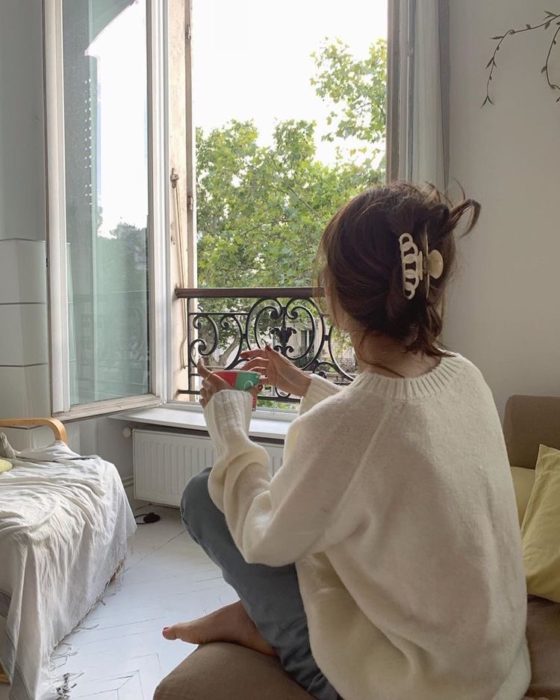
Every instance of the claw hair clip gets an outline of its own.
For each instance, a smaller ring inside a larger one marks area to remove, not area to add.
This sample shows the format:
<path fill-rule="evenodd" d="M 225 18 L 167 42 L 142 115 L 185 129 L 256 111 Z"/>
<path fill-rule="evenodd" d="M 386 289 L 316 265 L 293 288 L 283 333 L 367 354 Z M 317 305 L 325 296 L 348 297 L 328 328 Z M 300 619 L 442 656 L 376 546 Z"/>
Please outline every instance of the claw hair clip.
<path fill-rule="evenodd" d="M 421 251 L 415 243 L 410 233 L 402 233 L 399 238 L 399 243 L 401 259 L 403 287 L 404 296 L 409 300 L 413 299 L 420 282 L 426 277 L 426 296 L 429 292 L 430 278 L 438 279 L 443 274 L 444 262 L 441 253 L 437 250 L 433 250 L 428 253 L 427 244 L 426 240 L 425 251 Z"/>

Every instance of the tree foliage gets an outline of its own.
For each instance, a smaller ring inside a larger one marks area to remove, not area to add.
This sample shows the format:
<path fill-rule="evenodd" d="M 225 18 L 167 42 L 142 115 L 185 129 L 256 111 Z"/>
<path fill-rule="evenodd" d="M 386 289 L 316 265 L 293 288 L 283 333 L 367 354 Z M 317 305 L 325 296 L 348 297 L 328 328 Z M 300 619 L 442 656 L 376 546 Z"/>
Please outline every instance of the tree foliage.
<path fill-rule="evenodd" d="M 362 142 L 365 149 L 384 140 L 386 125 L 386 98 L 387 52 L 386 40 L 381 39 L 370 46 L 367 57 L 362 60 L 354 59 L 348 46 L 339 40 L 326 44 L 319 53 L 313 53 L 317 74 L 311 81 L 318 96 L 328 101 L 332 107 L 326 122 L 332 129 L 323 137 L 329 141 L 352 138 Z"/>
<path fill-rule="evenodd" d="M 326 164 L 317 158 L 315 122 L 304 120 L 287 120 L 276 124 L 270 145 L 260 144 L 258 129 L 254 122 L 233 120 L 221 127 L 206 132 L 199 128 L 196 134 L 198 263 L 198 285 L 202 287 L 261 286 L 305 286 L 311 284 L 314 258 L 321 233 L 333 213 L 352 196 L 368 186 L 380 183 L 384 178 L 383 165 L 378 156 L 385 134 L 386 51 L 384 42 L 376 42 L 364 60 L 353 59 L 347 46 L 336 40 L 324 46 L 315 57 L 317 74 L 312 83 L 319 98 L 329 100 L 333 107 L 329 117 L 330 132 L 324 137 L 335 143 L 352 141 L 351 152 L 340 150 L 334 164 Z"/>

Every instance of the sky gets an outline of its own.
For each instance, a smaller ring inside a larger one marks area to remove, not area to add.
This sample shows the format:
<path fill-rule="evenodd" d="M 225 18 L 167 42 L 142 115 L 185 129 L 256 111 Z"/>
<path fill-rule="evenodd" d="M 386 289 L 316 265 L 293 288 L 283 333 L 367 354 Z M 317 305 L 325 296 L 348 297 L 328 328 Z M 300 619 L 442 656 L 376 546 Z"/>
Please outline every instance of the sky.
<path fill-rule="evenodd" d="M 106 237 L 121 221 L 141 229 L 146 227 L 148 211 L 147 129 L 147 90 L 146 9 L 145 0 L 139 0 L 119 14 L 92 42 L 88 48 L 87 55 L 97 58 L 98 134 L 97 154 L 98 160 L 98 203 L 102 209 L 103 223 L 99 233 Z"/>
<path fill-rule="evenodd" d="M 255 120 L 264 143 L 269 142 L 275 122 L 287 119 L 314 119 L 318 121 L 318 156 L 327 162 L 333 158 L 333 147 L 319 141 L 328 108 L 315 94 L 310 82 L 314 69 L 311 53 L 319 50 L 325 39 L 339 38 L 350 45 L 353 54 L 358 58 L 365 56 L 368 48 L 376 39 L 387 36 L 387 0 L 284 0 L 280 3 L 267 0 L 193 0 L 193 92 L 195 125 L 208 129 L 221 126 L 232 119 Z M 97 57 L 98 89 L 100 100 L 99 145 L 99 203 L 103 210 L 102 235 L 107 235 L 121 221 L 143 228 L 147 222 L 145 0 L 137 0 L 108 25 L 89 46 L 88 55 Z"/>
<path fill-rule="evenodd" d="M 318 51 L 326 39 L 339 38 L 350 45 L 353 54 L 358 58 L 365 57 L 368 48 L 376 39 L 387 36 L 387 0 L 284 0 L 280 3 L 269 0 L 193 0 L 193 68 L 194 116 L 195 124 L 206 128 L 219 127 L 231 119 L 254 119 L 263 135 L 265 142 L 269 140 L 275 121 L 291 118 L 316 119 L 321 127 L 329 110 L 316 95 L 309 81 L 314 74 L 313 52 Z M 328 160 L 328 146 L 318 150 Z"/>

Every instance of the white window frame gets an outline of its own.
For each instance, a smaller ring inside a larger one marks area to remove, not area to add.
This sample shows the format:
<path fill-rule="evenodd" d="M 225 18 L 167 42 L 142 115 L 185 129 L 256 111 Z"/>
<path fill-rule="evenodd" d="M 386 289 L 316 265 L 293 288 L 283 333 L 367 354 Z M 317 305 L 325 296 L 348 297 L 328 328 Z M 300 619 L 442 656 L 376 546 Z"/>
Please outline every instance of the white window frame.
<path fill-rule="evenodd" d="M 197 272 L 198 268 L 197 251 L 197 212 L 196 189 L 196 144 L 193 111 L 193 59 L 192 42 L 193 20 L 192 0 L 185 0 L 185 25 L 186 29 L 185 44 L 185 101 L 186 145 L 187 191 L 187 214 L 186 218 L 187 244 L 187 265 L 186 280 L 189 287 L 198 287 Z"/>
<path fill-rule="evenodd" d="M 386 148 L 387 158 L 386 181 L 406 177 L 405 173 L 408 169 L 410 142 L 409 127 L 412 71 L 411 62 L 413 49 L 409 39 L 411 18 L 414 13 L 416 0 L 388 0 L 387 25 L 388 49 L 387 100 L 388 105 L 387 138 Z M 186 227 L 187 243 L 186 287 L 198 288 L 197 271 L 197 247 L 196 148 L 193 114 L 193 63 L 192 48 L 193 20 L 192 0 L 185 0 L 185 114 L 187 129 L 186 133 L 187 195 Z M 258 407 L 254 414 L 256 418 L 290 421 L 298 414 L 287 409 Z M 176 387 L 170 372 L 168 392 L 171 407 L 195 412 L 203 410 L 193 401 L 187 403 L 174 398 Z M 179 364 L 177 358 L 169 356 L 169 367 Z M 401 84 L 407 84 L 403 95 L 400 88 Z"/>
<path fill-rule="evenodd" d="M 53 415 L 68 419 L 74 419 L 164 403 L 167 399 L 168 350 L 167 341 L 170 318 L 170 296 L 168 280 L 168 192 L 166 175 L 168 171 L 167 84 L 167 56 L 166 45 L 167 27 L 166 0 L 146 0 L 147 19 L 148 101 L 148 139 L 149 223 L 148 227 L 149 329 L 150 386 L 147 394 L 71 406 L 70 397 L 68 298 L 66 224 L 64 129 L 63 35 L 62 30 L 63 0 L 44 0 L 45 102 L 47 133 L 47 194 L 48 216 L 49 312 L 51 387 L 51 408 Z"/>

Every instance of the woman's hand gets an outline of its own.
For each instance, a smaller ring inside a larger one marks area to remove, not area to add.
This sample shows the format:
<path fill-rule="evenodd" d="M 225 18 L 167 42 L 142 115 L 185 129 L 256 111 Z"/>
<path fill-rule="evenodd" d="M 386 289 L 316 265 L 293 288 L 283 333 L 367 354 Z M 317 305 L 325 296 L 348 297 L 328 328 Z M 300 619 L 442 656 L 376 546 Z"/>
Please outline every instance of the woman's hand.
<path fill-rule="evenodd" d="M 198 360 L 197 367 L 199 374 L 202 378 L 200 393 L 200 403 L 204 408 L 216 393 L 223 390 L 233 390 L 232 386 L 219 376 L 206 368 L 201 359 Z M 249 392 L 254 398 L 262 388 L 262 384 L 257 385 Z"/>
<path fill-rule="evenodd" d="M 305 372 L 297 367 L 289 360 L 281 354 L 268 346 L 263 349 L 245 351 L 240 354 L 241 358 L 248 360 L 242 370 L 258 371 L 264 379 L 264 383 L 276 387 L 280 390 L 301 397 L 305 396 L 311 380 Z"/>
<path fill-rule="evenodd" d="M 201 359 L 198 360 L 197 367 L 199 374 L 202 378 L 202 381 L 200 391 L 200 402 L 203 407 L 206 406 L 214 394 L 220 391 L 232 389 L 232 387 L 223 379 L 206 368 Z"/>

